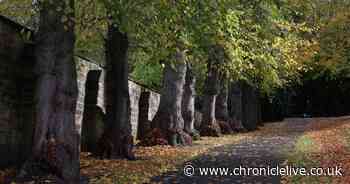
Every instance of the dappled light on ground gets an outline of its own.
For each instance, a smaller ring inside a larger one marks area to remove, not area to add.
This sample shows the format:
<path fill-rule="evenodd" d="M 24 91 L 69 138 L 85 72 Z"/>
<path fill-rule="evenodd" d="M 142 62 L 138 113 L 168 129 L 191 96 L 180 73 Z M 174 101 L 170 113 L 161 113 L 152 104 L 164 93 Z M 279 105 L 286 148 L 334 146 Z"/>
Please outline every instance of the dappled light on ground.
<path fill-rule="evenodd" d="M 91 183 L 102 183 L 104 184 L 113 183 L 188 183 L 209 182 L 216 183 L 242 183 L 258 181 L 269 182 L 280 181 L 283 183 L 338 183 L 345 184 L 350 183 L 350 176 L 348 171 L 350 170 L 350 117 L 340 117 L 342 118 L 287 119 L 283 122 L 271 123 L 264 126 L 253 132 L 230 135 L 217 138 L 213 137 L 202 137 L 201 140 L 194 142 L 193 146 L 178 147 L 162 146 L 146 147 L 136 146 L 135 151 L 137 157 L 137 161 L 119 160 L 100 160 L 93 157 L 88 153 L 81 153 L 81 175 L 89 179 Z M 291 165 L 297 167 L 320 167 L 324 168 L 337 166 L 342 168 L 344 176 L 340 177 L 333 177 L 329 176 L 319 177 L 291 176 L 285 177 L 207 177 L 195 176 L 191 178 L 184 176 L 181 170 L 182 166 L 189 162 L 193 163 L 198 166 L 213 167 L 233 167 L 239 164 L 255 167 L 266 164 L 275 165 Z M 16 174 L 13 169 L 8 169 L 0 171 L 0 184 L 4 181 L 5 176 L 12 177 Z"/>
<path fill-rule="evenodd" d="M 112 183 L 117 181 L 121 183 L 141 183 L 150 182 L 150 178 L 161 174 L 165 172 L 176 170 L 176 168 L 188 160 L 192 159 L 206 152 L 211 148 L 226 145 L 238 143 L 240 140 L 249 138 L 248 134 L 242 134 L 238 135 L 230 135 L 218 138 L 210 138 L 204 137 L 200 140 L 195 142 L 193 146 L 179 147 L 162 146 L 146 147 L 137 147 L 135 150 L 137 158 L 137 161 L 117 160 L 99 160 L 88 156 L 87 153 L 82 153 L 81 161 L 82 175 L 88 176 L 91 180 L 92 183 Z"/>

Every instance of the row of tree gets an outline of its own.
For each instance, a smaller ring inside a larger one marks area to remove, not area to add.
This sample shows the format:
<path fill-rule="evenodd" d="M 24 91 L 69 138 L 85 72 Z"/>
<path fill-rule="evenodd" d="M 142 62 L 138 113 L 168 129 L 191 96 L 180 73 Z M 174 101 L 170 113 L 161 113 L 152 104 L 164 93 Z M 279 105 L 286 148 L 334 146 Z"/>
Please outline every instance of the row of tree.
<path fill-rule="evenodd" d="M 341 57 L 349 57 L 348 52 L 349 42 L 345 40 L 349 16 L 343 7 L 348 7 L 346 1 L 330 1 L 341 13 L 335 11 L 325 15 L 323 9 L 327 4 L 320 0 L 301 2 L 297 0 L 220 0 L 216 1 L 208 0 L 136 0 L 132 1 L 126 0 L 78 0 L 15 0 L 9 1 L 3 0 L 0 7 L 2 11 L 35 29 L 35 55 L 37 63 L 36 70 L 38 74 L 36 124 L 32 159 L 27 162 L 23 168 L 23 176 L 30 170 L 34 163 L 46 161 L 57 175 L 61 176 L 67 183 L 73 183 L 79 180 L 79 152 L 80 136 L 75 127 L 74 119 L 77 89 L 74 55 L 81 54 L 95 58 L 107 66 L 106 89 L 107 102 L 106 107 L 106 122 L 105 135 L 111 139 L 111 151 L 110 158 L 126 158 L 133 159 L 128 87 L 128 76 L 130 72 L 136 79 L 161 89 L 160 107 L 151 124 L 151 132 L 157 130 L 170 145 L 186 145 L 191 143 L 191 137 L 197 133 L 193 128 L 194 114 L 194 97 L 196 93 L 203 96 L 203 118 L 200 129 L 200 134 L 206 136 L 220 136 L 220 128 L 216 120 L 216 101 L 227 101 L 217 97 L 221 90 L 228 88 L 229 84 L 242 81 L 265 93 L 272 93 L 275 88 L 283 87 L 298 79 L 300 72 L 312 69 L 307 61 L 329 61 L 329 57 L 344 61 Z M 334 38 L 333 26 L 338 27 L 341 34 L 342 52 L 338 52 L 338 46 L 328 47 L 329 39 L 320 38 Z M 60 153 L 58 157 L 46 156 L 52 148 Z M 225 120 L 239 127 L 231 117 L 224 117 Z M 343 62 L 338 68 L 349 68 Z M 26 11 L 12 11 L 20 8 Z M 335 51 L 340 57 L 332 55 Z M 219 110 L 226 111 L 225 106 Z"/>

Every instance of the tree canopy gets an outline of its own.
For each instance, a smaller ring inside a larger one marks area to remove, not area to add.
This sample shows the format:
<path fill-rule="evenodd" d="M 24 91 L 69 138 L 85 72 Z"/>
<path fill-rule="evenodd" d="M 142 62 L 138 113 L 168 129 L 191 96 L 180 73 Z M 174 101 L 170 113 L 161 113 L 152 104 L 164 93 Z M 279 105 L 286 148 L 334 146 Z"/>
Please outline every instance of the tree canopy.
<path fill-rule="evenodd" d="M 225 48 L 225 63 L 221 68 L 228 78 L 233 81 L 242 80 L 257 86 L 267 93 L 299 80 L 301 73 L 315 69 L 331 71 L 334 75 L 347 73 L 349 66 L 349 15 L 348 10 L 350 2 L 338 0 L 327 1 L 319 0 L 302 1 L 298 0 L 271 0 L 263 1 L 255 0 L 251 1 L 243 0 L 222 0 L 216 1 L 206 0 L 200 1 L 190 0 L 186 1 L 158 0 L 146 1 L 142 0 L 132 1 L 119 1 L 101 0 L 97 1 L 83 0 L 76 2 L 76 32 L 77 36 L 76 47 L 76 54 L 89 57 L 99 63 L 104 63 L 104 42 L 108 21 L 113 21 L 123 32 L 127 32 L 131 42 L 129 58 L 131 76 L 135 79 L 157 89 L 161 86 L 162 68 L 159 62 L 166 59 L 173 51 L 180 48 L 187 51 L 187 60 L 194 63 L 196 74 L 201 85 L 204 77 L 209 46 L 217 44 Z M 11 1 L 5 0 L 0 3 L 0 9 L 3 14 L 27 26 L 35 28 L 35 9 L 31 0 L 25 1 Z"/>

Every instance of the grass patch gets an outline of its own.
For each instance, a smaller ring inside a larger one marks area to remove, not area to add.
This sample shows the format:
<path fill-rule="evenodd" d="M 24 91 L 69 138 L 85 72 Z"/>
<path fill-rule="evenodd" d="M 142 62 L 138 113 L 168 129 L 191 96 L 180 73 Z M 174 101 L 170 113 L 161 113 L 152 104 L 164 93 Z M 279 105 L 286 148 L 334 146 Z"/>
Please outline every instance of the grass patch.
<path fill-rule="evenodd" d="M 287 161 L 288 165 L 296 167 L 304 167 L 308 170 L 313 167 L 329 168 L 333 168 L 336 166 L 341 167 L 343 171 L 343 175 L 342 177 L 330 176 L 289 176 L 283 177 L 285 183 L 296 183 L 294 184 L 303 183 L 323 183 L 327 184 L 336 183 L 350 183 L 350 177 L 348 173 L 344 172 L 345 171 L 349 170 L 350 166 L 349 159 L 350 161 L 350 124 L 349 120 L 337 119 L 323 119 L 322 121 L 314 119 L 316 120 L 309 124 L 309 131 L 305 132 L 305 134 L 297 139 L 294 151 L 288 155 L 288 159 Z"/>
<path fill-rule="evenodd" d="M 311 155 L 316 152 L 315 151 L 319 149 L 318 147 L 312 139 L 307 136 L 303 135 L 304 136 L 299 137 L 296 142 L 294 151 L 290 153 L 287 153 L 287 165 L 292 166 L 296 168 L 304 168 L 308 169 L 314 167 L 319 164 L 319 162 L 311 158 Z M 320 183 L 320 181 L 318 177 L 312 176 L 308 176 L 294 175 L 289 177 L 288 178 L 288 182 L 286 183 L 291 183 L 295 184 L 304 183 L 316 184 Z"/>
<path fill-rule="evenodd" d="M 300 167 L 304 167 L 312 165 L 310 164 L 315 164 L 314 161 L 309 159 L 310 155 L 318 149 L 318 148 L 315 144 L 312 139 L 306 136 L 302 136 L 296 140 L 298 141 L 296 142 L 294 151 L 291 153 L 287 154 L 288 156 L 288 162 L 292 163 L 294 165 L 292 166 Z"/>

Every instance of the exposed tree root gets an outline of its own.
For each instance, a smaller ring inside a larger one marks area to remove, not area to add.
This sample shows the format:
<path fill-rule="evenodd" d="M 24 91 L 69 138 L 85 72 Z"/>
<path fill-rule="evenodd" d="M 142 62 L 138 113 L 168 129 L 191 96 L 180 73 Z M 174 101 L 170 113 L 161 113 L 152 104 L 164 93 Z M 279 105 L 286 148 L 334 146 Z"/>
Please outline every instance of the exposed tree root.
<path fill-rule="evenodd" d="M 183 131 L 178 131 L 174 132 L 170 131 L 164 131 L 158 128 L 154 128 L 151 132 L 148 133 L 145 137 L 138 145 L 143 146 L 147 146 L 166 145 L 173 145 L 169 143 L 171 142 L 171 141 L 175 143 L 174 145 L 188 146 L 192 145 L 192 136 Z"/>
<path fill-rule="evenodd" d="M 215 120 L 214 122 L 207 124 L 202 124 L 200 132 L 201 137 L 202 136 L 219 137 L 221 136 L 221 130 L 219 125 Z"/>
<path fill-rule="evenodd" d="M 240 120 L 231 119 L 229 122 L 229 124 L 230 124 L 233 131 L 238 132 L 248 132 L 248 131 L 242 124 Z"/>
<path fill-rule="evenodd" d="M 223 134 L 233 134 L 234 132 L 231 126 L 228 122 L 224 121 L 221 121 L 217 120 L 218 125 L 220 126 L 221 132 Z"/>

